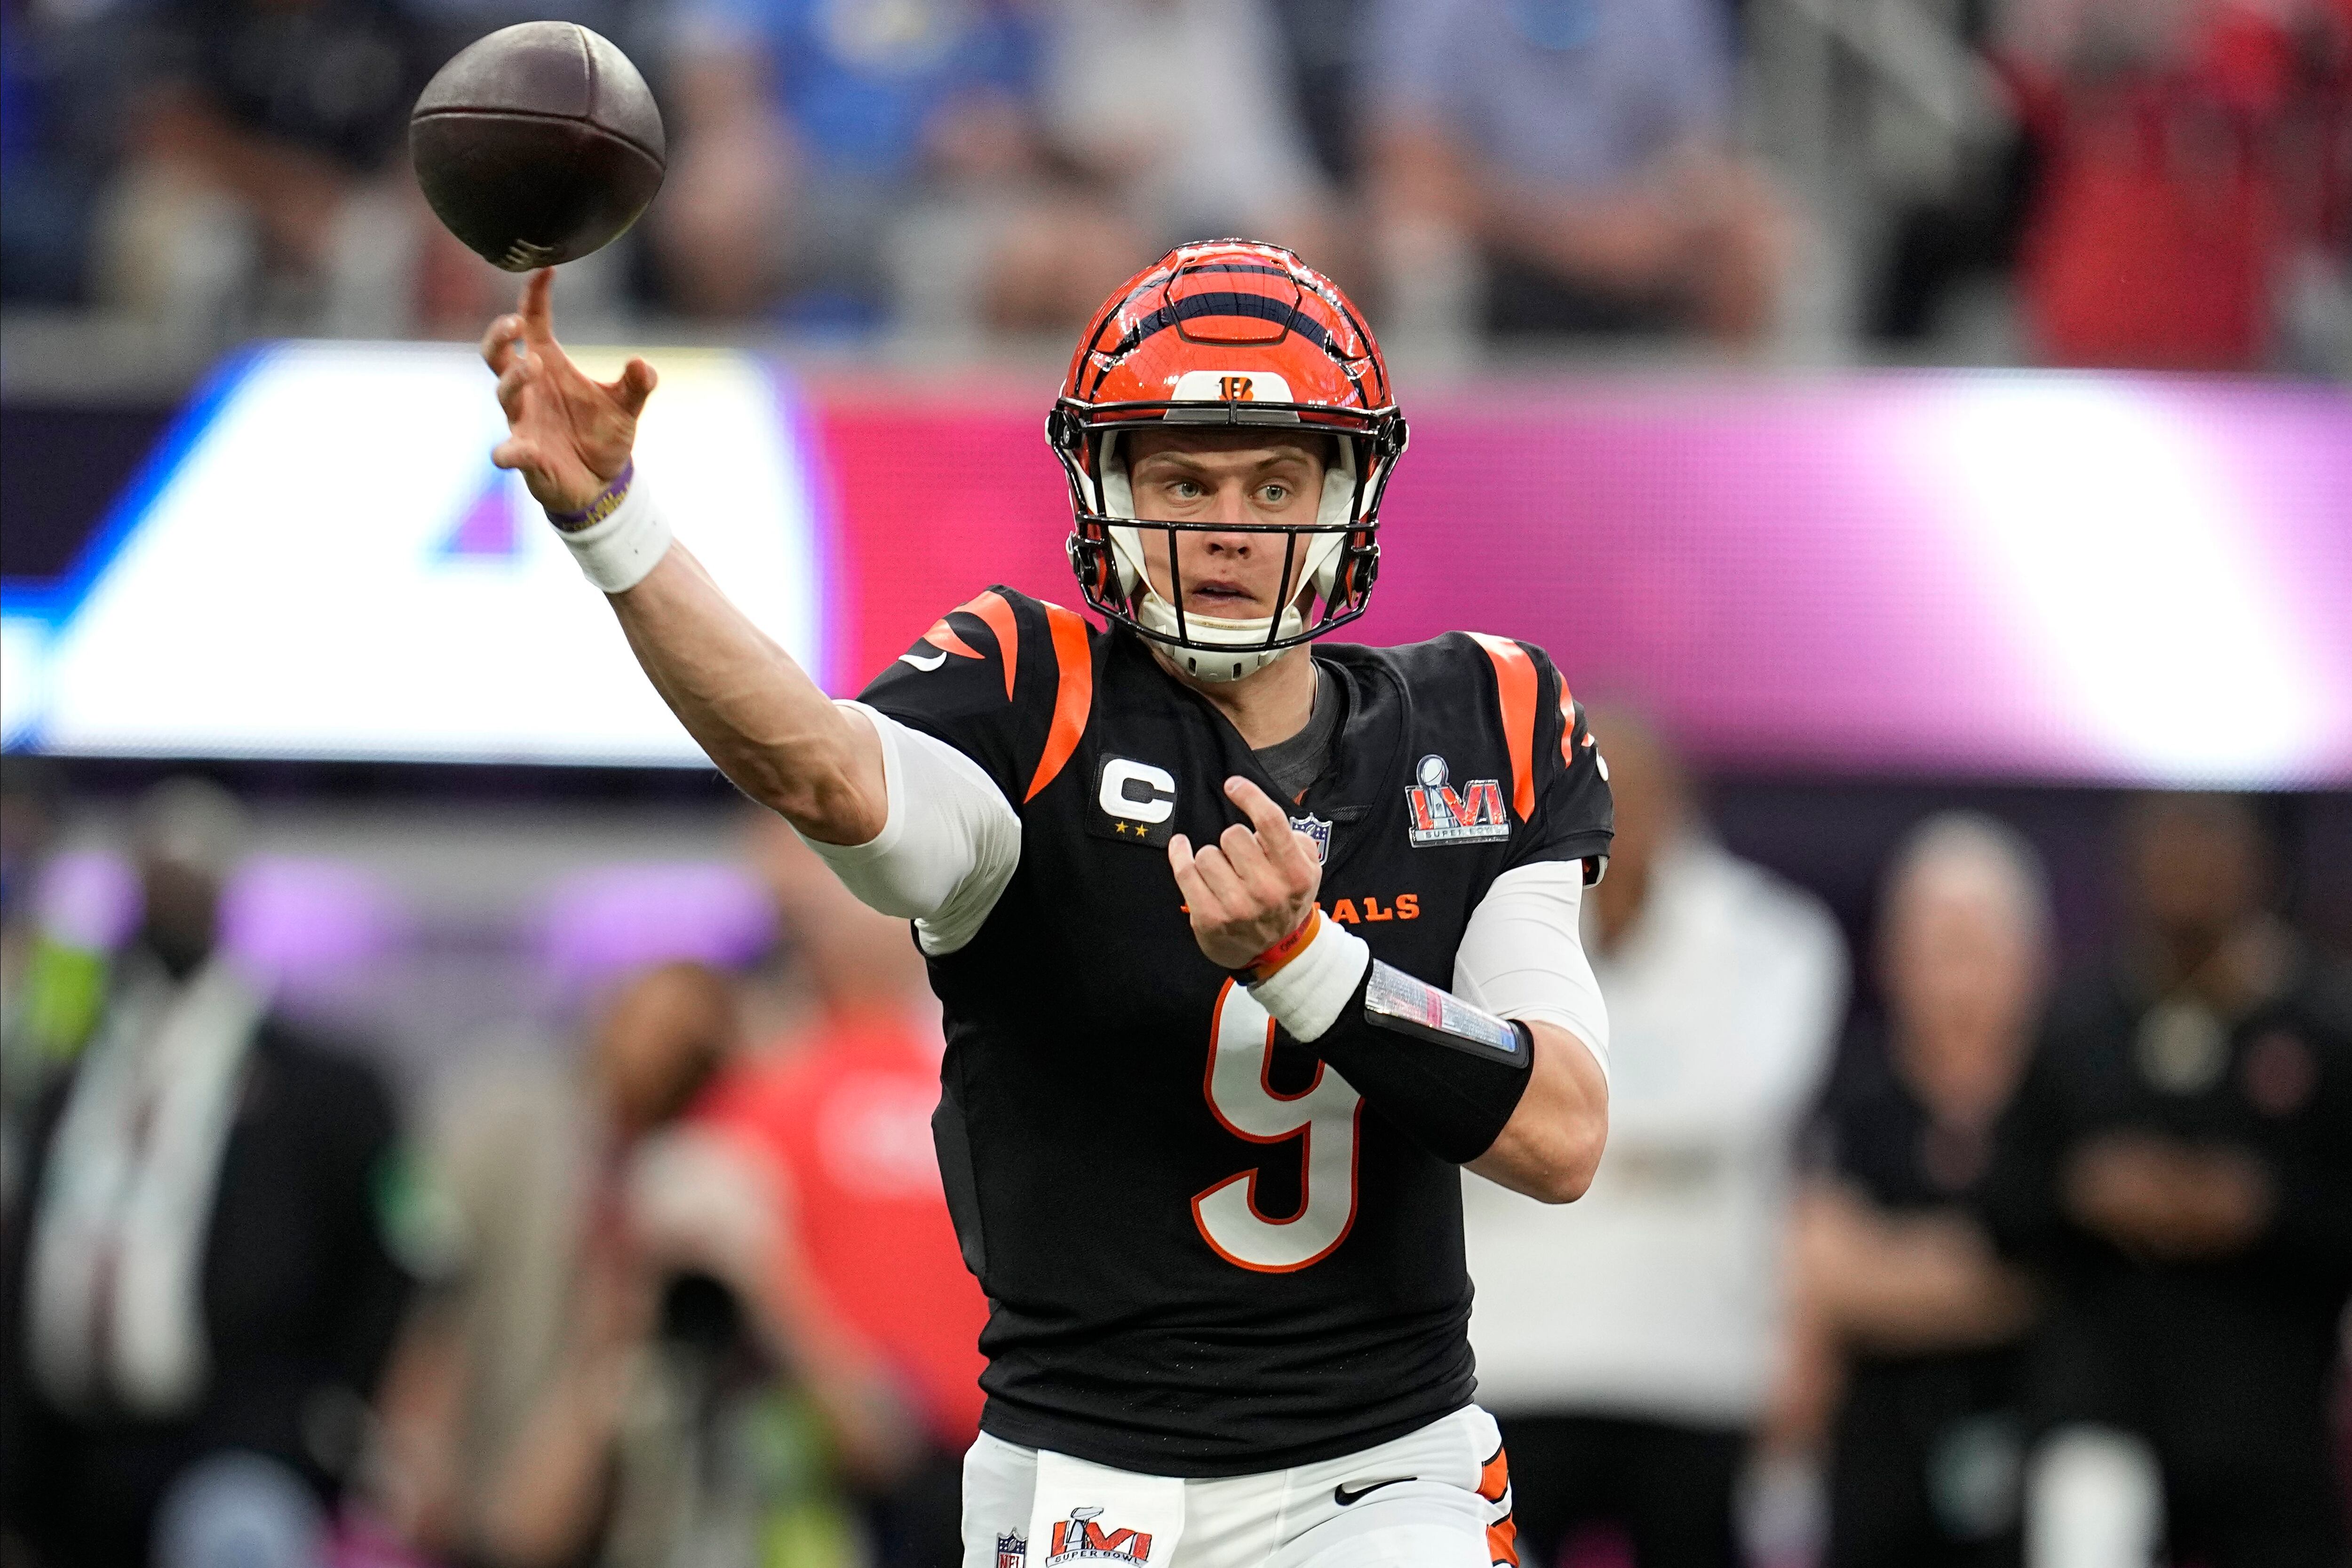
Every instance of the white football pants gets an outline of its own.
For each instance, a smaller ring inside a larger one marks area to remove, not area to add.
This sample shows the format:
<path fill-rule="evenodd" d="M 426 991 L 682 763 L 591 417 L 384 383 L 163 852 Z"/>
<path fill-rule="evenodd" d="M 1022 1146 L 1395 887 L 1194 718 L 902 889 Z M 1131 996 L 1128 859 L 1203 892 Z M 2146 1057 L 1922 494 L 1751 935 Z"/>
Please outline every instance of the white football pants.
<path fill-rule="evenodd" d="M 1509 1487 L 1496 1425 L 1487 1412 L 1472 1405 L 1401 1437 L 1339 1458 L 1263 1474 L 1166 1482 L 1138 1477 L 1137 1483 L 1163 1490 L 1161 1541 L 1173 1534 L 1172 1550 L 1151 1549 L 1143 1559 L 1125 1558 L 1117 1536 L 1085 1538 L 1086 1520 L 1033 1523 L 1040 1453 L 982 1434 L 964 1461 L 962 1568 L 1084 1568 L 1132 1562 L 1150 1568 L 1517 1568 Z M 1100 1529 L 1121 1522 L 1117 1503 L 1109 1509 L 1079 1507 L 1072 1512 L 1101 1518 Z"/>

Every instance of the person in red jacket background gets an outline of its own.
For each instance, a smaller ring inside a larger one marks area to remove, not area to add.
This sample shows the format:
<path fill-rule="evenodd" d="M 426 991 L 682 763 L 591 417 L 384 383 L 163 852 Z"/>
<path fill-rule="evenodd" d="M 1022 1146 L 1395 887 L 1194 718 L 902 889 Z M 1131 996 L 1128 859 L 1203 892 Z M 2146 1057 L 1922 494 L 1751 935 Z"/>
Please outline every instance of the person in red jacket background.
<path fill-rule="evenodd" d="M 2265 368 L 2276 355 L 2282 286 L 2295 287 L 2295 266 L 2341 266 L 2347 179 L 2345 129 L 2352 100 L 2352 5 L 2344 0 L 2015 0 L 2002 32 L 2000 59 L 2042 172 L 2022 240 L 2021 282 L 2035 350 L 2047 363 L 2220 371 Z"/>
<path fill-rule="evenodd" d="M 775 893 L 814 1005 L 810 1015 L 771 1051 L 714 1082 L 696 1117 L 751 1150 L 772 1177 L 780 1218 L 775 1289 L 804 1344 L 833 1347 L 827 1360 L 867 1363 L 867 1384 L 898 1401 L 906 1446 L 870 1484 L 869 1508 L 878 1561 L 887 1568 L 959 1562 L 961 1457 L 976 1436 L 982 1401 L 978 1336 L 987 1319 L 987 1302 L 960 1254 L 934 1156 L 929 1120 L 940 1098 L 940 1026 L 921 957 L 905 926 L 862 905 L 780 819 L 764 816 L 754 829 L 753 852 Z"/>

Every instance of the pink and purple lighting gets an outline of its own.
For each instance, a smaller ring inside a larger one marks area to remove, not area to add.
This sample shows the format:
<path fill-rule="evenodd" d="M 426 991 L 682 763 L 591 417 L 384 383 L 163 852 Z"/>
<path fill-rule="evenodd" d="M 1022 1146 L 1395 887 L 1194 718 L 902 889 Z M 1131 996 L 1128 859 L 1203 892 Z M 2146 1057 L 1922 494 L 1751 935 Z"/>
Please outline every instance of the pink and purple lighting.
<path fill-rule="evenodd" d="M 1455 628 L 1509 633 L 1548 647 L 1582 697 L 1641 703 L 1712 767 L 1824 774 L 2284 788 L 2352 784 L 2352 389 L 2192 377 L 1922 373 L 1820 379 L 1549 379 L 1405 396 L 1413 441 L 1388 498 L 1380 588 L 1355 637 L 1398 643 Z M 0 585 L 0 744 L 69 754 L 330 757 L 705 766 L 513 482 L 485 462 L 499 422 L 478 362 L 459 345 L 278 344 L 226 366 L 65 579 Z M 1050 385 L 888 375 L 806 385 L 751 354 L 653 349 L 666 379 L 641 432 L 641 465 L 683 537 L 761 626 L 836 690 L 854 692 L 949 609 L 996 582 L 1070 605 L 1067 490 L 1039 429 Z M 404 410 L 414 483 L 327 507 L 334 444 L 289 442 L 362 399 Z"/>
<path fill-rule="evenodd" d="M 1643 703 L 1709 762 L 1754 769 L 2295 788 L 2352 782 L 2352 395 L 2342 389 L 2149 377 L 1920 374 L 1801 384 L 1549 383 L 1509 396 L 1447 397 L 1410 405 L 1413 439 L 1385 507 L 1383 574 L 1361 639 L 1406 641 L 1454 628 L 1507 631 L 1548 647 L 1581 694 Z M 881 668 L 944 609 L 998 580 L 1066 603 L 1075 593 L 1060 552 L 1067 502 L 1030 411 L 1004 398 L 906 413 L 866 388 L 815 402 L 838 500 L 847 585 L 833 667 L 856 677 Z"/>

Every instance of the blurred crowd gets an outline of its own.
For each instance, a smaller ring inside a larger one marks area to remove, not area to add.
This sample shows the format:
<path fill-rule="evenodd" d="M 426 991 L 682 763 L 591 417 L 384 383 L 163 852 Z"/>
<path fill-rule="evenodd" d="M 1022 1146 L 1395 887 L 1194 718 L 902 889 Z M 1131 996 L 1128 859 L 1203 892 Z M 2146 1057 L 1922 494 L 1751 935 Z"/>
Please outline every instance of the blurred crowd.
<path fill-rule="evenodd" d="M 7 793 L 4 1150 L 0 1154 L 0 1563 L 10 1568 L 839 1568 L 957 1561 L 961 1453 L 977 1433 L 982 1298 L 959 1254 L 929 1133 L 943 1045 L 920 959 L 900 926 L 859 906 L 778 819 L 747 829 L 744 870 L 773 900 L 777 944 L 730 967 L 679 955 L 609 970 L 558 1049 L 478 1041 L 436 1075 L 401 1075 L 379 1043 L 337 1035 L 279 1000 L 234 908 L 250 824 L 237 802 L 209 784 L 178 780 L 146 795 L 121 831 L 135 889 L 120 940 L 94 940 L 93 898 L 52 847 L 58 802 L 18 778 Z"/>
<path fill-rule="evenodd" d="M 551 10 L 610 36 L 647 70 L 670 131 L 667 185 L 630 241 L 568 270 L 574 317 L 690 319 L 818 333 L 1067 333 L 1115 283 L 1177 241 L 1237 233 L 1297 247 L 1367 303 L 1391 339 L 1445 348 L 1561 336 L 1689 341 L 1754 352 L 1785 340 L 1832 273 L 1856 269 L 1848 330 L 1916 355 L 1994 279 L 2011 289 L 2020 356 L 2051 363 L 2314 369 L 2352 355 L 2352 0 L 1885 0 L 1868 8 L 1803 0 L 567 0 Z M 405 167 L 405 111 L 431 71 L 471 38 L 544 11 L 501 0 L 6 0 L 0 60 L 7 301 L 92 306 L 203 346 L 257 331 L 470 335 L 511 286 L 432 224 Z"/>
<path fill-rule="evenodd" d="M 755 942 L 720 952 L 643 892 L 653 946 L 593 935 L 595 899 L 571 895 L 572 947 L 609 960 L 553 1050 L 469 1045 L 422 1075 L 320 1024 L 257 955 L 246 809 L 212 784 L 167 782 L 113 821 L 121 907 L 110 926 L 54 779 L 12 762 L 1 819 L 0 1565 L 11 1568 L 917 1568 L 958 1563 L 960 1455 L 976 1433 L 982 1300 L 956 1248 L 929 1137 L 942 1044 L 921 961 L 903 928 L 857 904 L 780 821 L 746 819 L 734 874 L 763 901 Z M 2073 973 L 2058 963 L 2052 887 L 2032 842 L 1988 815 L 1929 815 L 1892 850 L 1862 952 L 1812 892 L 1724 848 L 1675 748 L 1637 713 L 1605 713 L 1619 834 L 1585 933 L 1612 1014 L 1611 1147 L 1590 1194 L 1559 1209 L 1465 1181 L 1481 1390 L 1511 1452 L 1520 1558 L 1533 1568 L 2332 1568 L 2345 1562 L 2352 1458 L 2352 966 L 2291 926 L 2260 806 L 2241 797 L 2155 794 L 2120 803 L 2110 858 L 2118 940 Z"/>
<path fill-rule="evenodd" d="M 2121 940 L 2074 973 L 2059 972 L 2048 876 L 2030 841 L 1990 816 L 1950 812 L 1918 822 L 1885 865 L 1870 943 L 1852 965 L 1837 926 L 1811 895 L 1721 848 L 1672 749 L 1626 715 L 1594 717 L 1610 747 L 1619 835 L 1586 930 L 1612 1020 L 1611 1144 L 1590 1194 L 1570 1209 L 1543 1209 L 1465 1183 L 1481 1398 L 1502 1420 L 1526 1561 L 1572 1567 L 1821 1563 L 1825 1568 L 2179 1568 L 2344 1563 L 2351 1470 L 2344 1373 L 2352 1324 L 2352 969 L 2280 919 L 2276 858 L 2252 803 L 2221 796 L 2145 795 L 2122 811 L 2113 858 Z"/>

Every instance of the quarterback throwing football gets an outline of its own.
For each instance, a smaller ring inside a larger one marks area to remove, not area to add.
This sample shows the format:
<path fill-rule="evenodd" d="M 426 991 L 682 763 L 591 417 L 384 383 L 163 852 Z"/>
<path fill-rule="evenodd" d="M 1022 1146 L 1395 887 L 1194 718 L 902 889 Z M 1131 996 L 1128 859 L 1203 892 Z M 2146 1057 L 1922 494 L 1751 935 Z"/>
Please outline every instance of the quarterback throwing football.
<path fill-rule="evenodd" d="M 1475 1403 L 1457 1165 L 1548 1202 L 1572 1200 L 1590 1182 L 1606 1134 L 1605 1015 L 1576 935 L 1580 892 L 1603 868 L 1612 830 L 1605 771 L 1567 686 L 1540 650 L 1500 637 L 1457 634 L 1396 649 L 1315 641 L 1363 613 L 1376 576 L 1380 500 L 1407 441 L 1376 343 L 1340 290 L 1285 249 L 1229 240 L 1179 248 L 1111 295 L 1078 346 L 1046 427 L 1073 489 L 1072 559 L 1085 603 L 1108 625 L 999 586 L 947 613 L 854 702 L 835 702 L 740 614 L 668 528 L 630 461 L 636 418 L 656 382 L 641 360 L 611 384 L 589 381 L 554 342 L 547 271 L 484 339 L 511 431 L 495 460 L 520 471 L 618 618 L 649 678 L 711 759 L 747 794 L 782 815 L 867 904 L 911 921 L 943 1006 L 948 1041 L 936 1148 L 964 1256 L 990 1299 L 983 1432 L 965 1462 L 965 1568 L 1126 1563 L 1161 1568 L 1474 1568 L 1515 1561 L 1508 1482 L 1495 1424 Z"/>

